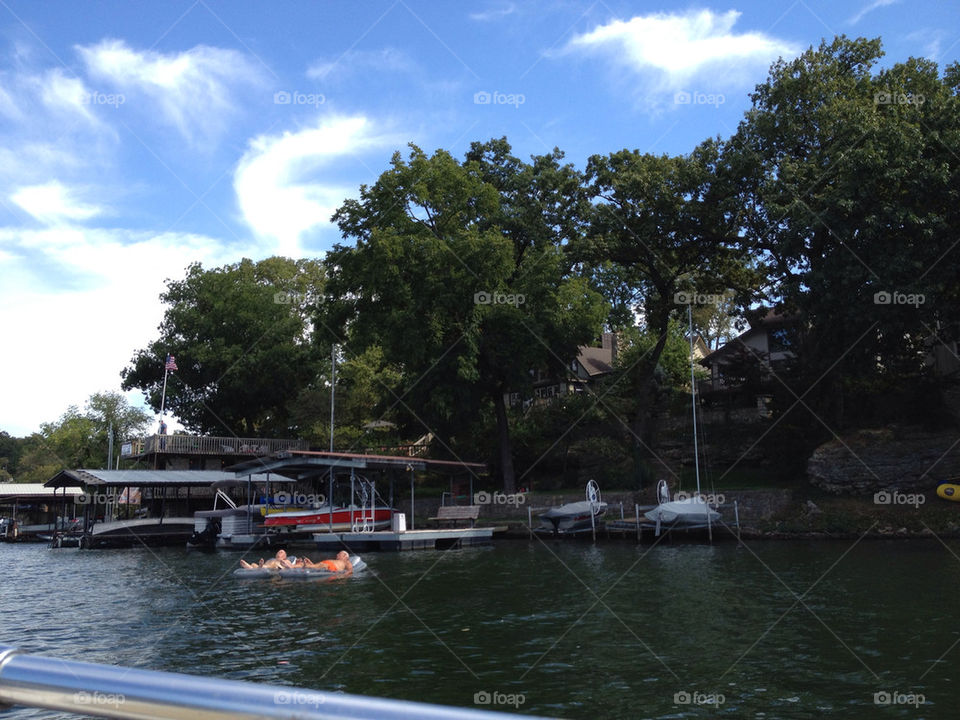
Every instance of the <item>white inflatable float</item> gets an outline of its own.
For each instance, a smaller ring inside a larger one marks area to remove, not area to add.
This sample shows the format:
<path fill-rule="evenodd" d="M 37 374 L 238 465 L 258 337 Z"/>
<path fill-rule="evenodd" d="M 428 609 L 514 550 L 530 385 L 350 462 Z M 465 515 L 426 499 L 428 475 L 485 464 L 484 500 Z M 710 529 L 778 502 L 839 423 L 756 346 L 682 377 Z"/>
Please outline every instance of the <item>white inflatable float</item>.
<path fill-rule="evenodd" d="M 255 568 L 251 569 L 240 567 L 233 572 L 234 576 L 253 578 L 277 577 L 295 579 L 335 578 L 349 576 L 345 573 L 331 571 L 324 568 L 306 568 L 300 567 L 296 568 L 278 569 Z M 353 567 L 353 575 L 366 568 L 365 562 L 358 556 L 351 556 L 350 561 Z"/>

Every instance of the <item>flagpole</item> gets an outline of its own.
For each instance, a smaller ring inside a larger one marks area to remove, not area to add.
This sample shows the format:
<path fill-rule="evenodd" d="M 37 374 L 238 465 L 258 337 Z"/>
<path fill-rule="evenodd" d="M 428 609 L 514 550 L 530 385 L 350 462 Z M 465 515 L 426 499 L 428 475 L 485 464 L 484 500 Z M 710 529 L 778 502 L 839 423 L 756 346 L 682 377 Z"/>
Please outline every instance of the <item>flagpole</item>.
<path fill-rule="evenodd" d="M 167 380 L 169 369 L 165 361 L 165 371 L 163 385 L 161 407 L 160 411 L 161 419 L 161 423 L 163 420 L 164 411 L 165 405 L 165 395 L 167 384 Z"/>

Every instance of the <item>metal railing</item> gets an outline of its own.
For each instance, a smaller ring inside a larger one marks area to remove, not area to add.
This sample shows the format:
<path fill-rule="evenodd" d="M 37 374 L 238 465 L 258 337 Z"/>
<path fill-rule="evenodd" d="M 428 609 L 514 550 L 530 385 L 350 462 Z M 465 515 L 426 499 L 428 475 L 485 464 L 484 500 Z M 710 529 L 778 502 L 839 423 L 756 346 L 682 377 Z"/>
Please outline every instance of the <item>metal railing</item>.
<path fill-rule="evenodd" d="M 68 711 L 89 716 L 146 720 L 252 720 L 256 718 L 281 718 L 311 720 L 491 720 L 520 716 L 510 714 L 421 703 L 267 685 L 64 660 L 25 654 L 10 646 L 0 645 L 0 710 L 15 705 Z"/>
<path fill-rule="evenodd" d="M 306 441 L 293 439 L 244 438 L 183 435 L 153 435 L 129 441 L 129 453 L 125 456 L 135 456 L 154 453 L 185 455 L 230 455 L 265 456 L 281 450 L 306 450 L 310 448 Z"/>

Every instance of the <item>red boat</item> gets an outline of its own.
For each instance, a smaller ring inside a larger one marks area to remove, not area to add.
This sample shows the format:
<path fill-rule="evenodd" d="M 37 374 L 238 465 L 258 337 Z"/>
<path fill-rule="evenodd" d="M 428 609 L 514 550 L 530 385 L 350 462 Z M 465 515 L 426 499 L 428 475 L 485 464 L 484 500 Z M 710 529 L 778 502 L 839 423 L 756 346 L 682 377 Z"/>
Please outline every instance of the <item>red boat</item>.
<path fill-rule="evenodd" d="M 307 532 L 322 532 L 331 530 L 335 532 L 373 530 L 387 529 L 390 525 L 393 509 L 381 505 L 375 508 L 354 506 L 333 508 L 332 515 L 329 507 L 287 511 L 271 513 L 265 518 L 264 527 L 288 531 Z"/>

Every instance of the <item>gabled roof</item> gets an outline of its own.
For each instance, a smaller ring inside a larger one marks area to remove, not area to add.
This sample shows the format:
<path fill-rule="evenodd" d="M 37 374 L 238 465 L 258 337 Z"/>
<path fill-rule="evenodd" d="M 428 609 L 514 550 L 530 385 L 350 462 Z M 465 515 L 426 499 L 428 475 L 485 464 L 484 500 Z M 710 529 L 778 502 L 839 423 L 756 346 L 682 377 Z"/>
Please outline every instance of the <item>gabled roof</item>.
<path fill-rule="evenodd" d="M 577 360 L 584 368 L 590 377 L 592 377 L 613 372 L 613 351 L 609 348 L 580 346 Z"/>

